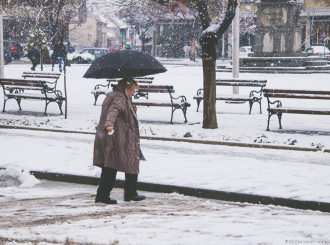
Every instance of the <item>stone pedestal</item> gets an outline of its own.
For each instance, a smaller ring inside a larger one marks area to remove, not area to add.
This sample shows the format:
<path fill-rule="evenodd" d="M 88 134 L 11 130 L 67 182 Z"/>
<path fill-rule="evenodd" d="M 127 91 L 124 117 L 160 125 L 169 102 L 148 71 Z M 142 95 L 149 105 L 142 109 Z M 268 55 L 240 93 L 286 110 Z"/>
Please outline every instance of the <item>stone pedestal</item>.
<path fill-rule="evenodd" d="M 302 7 L 302 3 L 290 0 L 261 0 L 258 4 L 256 28 L 253 55 L 255 57 L 293 57 L 302 56 L 301 51 L 301 37 L 300 14 Z"/>
<path fill-rule="evenodd" d="M 314 57 L 307 57 L 307 54 L 301 52 L 302 36 L 301 30 L 300 15 L 302 8 L 302 3 L 295 0 L 262 0 L 256 4 L 258 5 L 256 28 L 254 39 L 254 45 L 252 48 L 253 53 L 249 54 L 249 57 L 240 59 L 240 66 L 248 68 L 277 68 L 288 68 L 307 67 L 324 66 L 328 64 L 320 59 L 322 58 Z"/>

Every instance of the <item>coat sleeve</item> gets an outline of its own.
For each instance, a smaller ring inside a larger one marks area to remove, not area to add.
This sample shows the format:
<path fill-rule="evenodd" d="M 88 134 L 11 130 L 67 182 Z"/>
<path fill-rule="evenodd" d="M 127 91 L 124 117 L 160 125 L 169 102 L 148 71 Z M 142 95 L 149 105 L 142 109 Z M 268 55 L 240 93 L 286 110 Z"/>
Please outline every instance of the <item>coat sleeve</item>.
<path fill-rule="evenodd" d="M 125 108 L 125 100 L 123 97 L 117 96 L 113 99 L 112 103 L 109 108 L 107 113 L 107 117 L 105 123 L 105 128 L 109 126 L 111 126 L 113 127 L 118 116 Z"/>

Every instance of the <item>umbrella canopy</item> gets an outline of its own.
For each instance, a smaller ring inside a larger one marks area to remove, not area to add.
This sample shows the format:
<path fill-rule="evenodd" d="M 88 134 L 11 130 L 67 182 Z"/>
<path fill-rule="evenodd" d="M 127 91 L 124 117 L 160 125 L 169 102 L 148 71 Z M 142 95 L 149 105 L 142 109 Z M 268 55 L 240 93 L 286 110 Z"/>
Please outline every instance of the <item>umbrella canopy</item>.
<path fill-rule="evenodd" d="M 83 77 L 88 78 L 119 78 L 132 77 L 143 76 L 166 72 L 167 70 L 160 62 L 150 55 L 142 52 L 131 50 L 120 50 L 111 52 L 97 59 L 89 68 Z"/>

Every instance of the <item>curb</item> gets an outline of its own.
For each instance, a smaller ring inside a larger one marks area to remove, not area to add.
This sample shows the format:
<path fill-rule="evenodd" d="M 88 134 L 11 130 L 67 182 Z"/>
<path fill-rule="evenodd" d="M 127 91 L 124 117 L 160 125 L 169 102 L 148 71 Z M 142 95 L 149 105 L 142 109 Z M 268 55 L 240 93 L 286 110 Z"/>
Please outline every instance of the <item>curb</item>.
<path fill-rule="evenodd" d="M 254 148 L 265 149 L 289 150 L 298 151 L 304 151 L 317 152 L 330 153 L 330 149 L 322 149 L 306 147 L 287 146 L 273 145 L 263 144 L 234 142 L 222 141 L 197 140 L 190 139 L 168 138 L 162 137 L 144 136 L 140 136 L 140 139 L 148 140 L 163 141 L 170 141 L 188 143 L 215 145 L 242 147 Z M 50 132 L 63 133 L 82 134 L 95 135 L 95 132 L 78 131 L 68 130 L 50 129 L 38 128 L 18 126 L 14 126 L 0 125 L 0 129 L 18 129 L 22 130 L 43 131 Z"/>
<path fill-rule="evenodd" d="M 166 193 L 179 193 L 188 196 L 234 202 L 269 205 L 281 206 L 298 209 L 318 211 L 330 213 L 330 203 L 311 201 L 298 200 L 283 198 L 267 196 L 221 191 L 187 187 L 150 183 L 142 182 L 138 182 L 138 190 L 151 192 Z M 57 173 L 34 171 L 30 171 L 36 178 L 54 181 L 66 182 L 79 184 L 98 185 L 99 177 L 80 176 L 76 175 Z M 116 188 L 124 188 L 124 180 L 116 180 L 115 185 Z"/>

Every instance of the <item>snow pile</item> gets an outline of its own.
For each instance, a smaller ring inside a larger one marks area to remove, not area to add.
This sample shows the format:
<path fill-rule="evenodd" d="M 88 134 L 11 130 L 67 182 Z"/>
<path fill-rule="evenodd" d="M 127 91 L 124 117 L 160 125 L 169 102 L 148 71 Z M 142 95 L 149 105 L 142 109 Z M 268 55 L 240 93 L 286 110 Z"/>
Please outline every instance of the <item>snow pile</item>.
<path fill-rule="evenodd" d="M 88 59 L 95 60 L 95 56 L 89 53 L 69 53 L 71 54 L 67 54 L 67 58 L 70 60 L 72 60 L 77 57 L 81 57 L 86 60 Z"/>
<path fill-rule="evenodd" d="M 21 170 L 23 169 L 16 167 L 18 168 L 8 168 L 5 170 L 0 170 L 0 178 L 17 180 L 19 183 L 20 184 L 19 187 L 32 187 L 40 183 L 40 181 L 30 174 L 30 172 L 26 170 Z"/>

